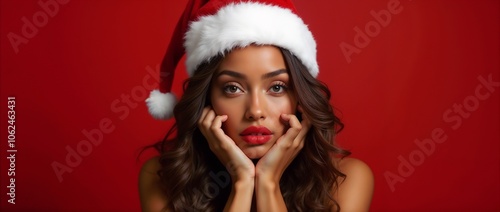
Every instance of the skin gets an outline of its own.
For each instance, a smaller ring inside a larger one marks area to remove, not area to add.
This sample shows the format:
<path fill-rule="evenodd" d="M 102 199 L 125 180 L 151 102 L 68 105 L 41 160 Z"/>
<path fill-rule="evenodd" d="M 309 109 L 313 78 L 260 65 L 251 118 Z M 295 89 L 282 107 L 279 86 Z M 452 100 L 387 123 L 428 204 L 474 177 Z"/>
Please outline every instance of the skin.
<path fill-rule="evenodd" d="M 289 89 L 289 77 L 283 57 L 279 49 L 272 46 L 249 46 L 249 47 L 233 50 L 222 62 L 212 83 L 211 96 L 212 107 L 205 108 L 199 123 L 200 130 L 208 140 L 210 148 L 223 164 L 227 166 L 232 177 L 233 189 L 226 205 L 225 211 L 250 210 L 254 191 L 258 210 L 275 211 L 287 210 L 279 188 L 279 181 L 284 171 L 302 148 L 305 136 L 310 126 L 306 116 L 301 123 L 294 114 L 297 108 L 297 101 Z M 240 133 L 250 126 L 264 126 L 272 132 L 272 137 L 267 143 L 260 145 L 252 145 L 247 143 L 241 138 Z M 261 158 L 255 166 L 250 159 Z"/>
<path fill-rule="evenodd" d="M 303 115 L 301 123 L 294 114 L 301 109 L 289 88 L 289 77 L 283 57 L 278 48 L 271 46 L 249 46 L 244 48 L 236 49 L 226 55 L 214 77 L 211 88 L 211 101 L 212 105 L 204 109 L 198 123 L 200 130 L 206 138 L 211 150 L 227 168 L 231 176 L 233 185 L 230 196 L 226 203 L 225 211 L 249 211 L 253 209 L 260 211 L 287 211 L 279 186 L 279 181 L 284 171 L 293 160 L 303 147 L 305 136 L 310 127 L 309 119 Z M 332 159 L 348 177 L 341 183 L 338 192 L 332 192 L 341 206 L 343 211 L 368 211 L 373 191 L 373 176 L 367 165 L 357 159 L 346 159 L 339 161 Z M 157 161 L 152 162 L 148 161 L 143 167 L 139 180 L 139 186 L 143 210 L 156 211 L 166 205 L 165 198 L 160 189 L 160 179 L 155 173 L 160 167 Z M 241 138 L 240 133 L 250 126 L 264 126 L 272 132 L 272 137 L 267 143 L 259 145 L 250 145 Z M 257 163 L 253 163 L 251 159 L 259 159 Z"/>
<path fill-rule="evenodd" d="M 255 159 L 263 157 L 268 150 L 276 143 L 277 139 L 285 133 L 286 121 L 280 119 L 281 114 L 294 114 L 297 107 L 297 102 L 289 89 L 289 78 L 283 58 L 280 52 L 276 47 L 266 46 L 252 46 L 242 49 L 236 49 L 223 60 L 218 71 L 215 74 L 215 78 L 212 83 L 211 96 L 212 109 L 218 116 L 225 115 L 222 127 L 225 134 L 229 136 L 239 148 L 248 158 Z M 249 126 L 263 126 L 269 129 L 273 134 L 271 140 L 265 144 L 261 145 L 251 145 L 247 143 L 238 135 Z M 211 122 L 211 117 L 201 117 L 202 127 L 211 125 L 213 123 L 207 123 L 204 125 L 203 121 Z M 210 108 L 206 108 L 210 114 Z"/>

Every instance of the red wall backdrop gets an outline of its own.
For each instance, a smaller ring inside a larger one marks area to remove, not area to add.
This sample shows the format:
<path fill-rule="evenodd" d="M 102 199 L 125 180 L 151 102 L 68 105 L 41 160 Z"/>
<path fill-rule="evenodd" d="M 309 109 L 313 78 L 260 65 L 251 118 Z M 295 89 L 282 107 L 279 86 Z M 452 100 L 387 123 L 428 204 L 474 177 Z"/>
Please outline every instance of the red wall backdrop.
<path fill-rule="evenodd" d="M 318 42 L 319 78 L 328 84 L 334 94 L 332 102 L 338 109 L 347 127 L 338 137 L 339 144 L 351 150 L 354 156 L 367 162 L 374 172 L 376 183 L 372 211 L 444 210 L 469 211 L 500 210 L 499 105 L 500 82 L 499 67 L 499 0 L 445 0 L 441 1 L 419 0 L 341 0 L 335 1 L 295 1 L 301 15 L 314 34 Z M 0 127 L 1 137 L 0 198 L 2 211 L 42 210 L 47 211 L 139 211 L 137 176 L 141 163 L 154 153 L 146 152 L 138 163 L 135 159 L 140 148 L 161 138 L 172 123 L 157 121 L 149 117 L 144 103 L 146 91 L 155 87 L 157 68 L 177 20 L 187 1 L 16 0 L 1 0 L 0 26 L 1 68 Z M 8 97 L 15 97 L 15 127 L 13 147 L 9 147 Z M 177 92 L 186 76 L 181 65 L 175 80 Z M 9 203 L 13 188 L 16 204 Z M 13 160 L 9 151 L 17 150 Z M 15 179 L 15 188 L 9 182 Z"/>

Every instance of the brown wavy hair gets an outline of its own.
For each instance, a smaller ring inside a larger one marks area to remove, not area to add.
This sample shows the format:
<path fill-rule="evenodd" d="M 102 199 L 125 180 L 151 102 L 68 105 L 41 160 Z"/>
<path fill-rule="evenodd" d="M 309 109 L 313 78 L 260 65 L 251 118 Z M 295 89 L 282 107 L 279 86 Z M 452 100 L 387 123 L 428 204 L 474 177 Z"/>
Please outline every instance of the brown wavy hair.
<path fill-rule="evenodd" d="M 161 170 L 158 171 L 164 191 L 168 199 L 167 208 L 174 211 L 222 211 L 230 194 L 231 188 L 230 177 L 225 167 L 210 150 L 206 140 L 199 130 L 197 123 L 204 107 L 210 105 L 210 89 L 212 78 L 224 57 L 220 55 L 199 66 L 192 77 L 184 81 L 184 93 L 174 109 L 175 123 L 163 140 L 153 145 L 160 154 Z M 331 93 L 326 85 L 310 75 L 306 67 L 286 49 L 281 49 L 289 73 L 291 77 L 291 87 L 298 101 L 311 123 L 311 127 L 307 134 L 305 143 L 303 148 L 285 171 L 280 181 L 280 188 L 286 205 L 289 211 L 329 211 L 333 208 L 340 211 L 340 207 L 333 197 L 331 192 L 337 190 L 339 181 L 344 179 L 345 175 L 339 171 L 333 161 L 331 157 L 344 157 L 350 154 L 348 150 L 341 149 L 334 144 L 334 137 L 344 126 L 329 103 Z M 221 175 L 228 182 L 222 183 Z M 299 119 L 302 115 L 297 111 Z"/>

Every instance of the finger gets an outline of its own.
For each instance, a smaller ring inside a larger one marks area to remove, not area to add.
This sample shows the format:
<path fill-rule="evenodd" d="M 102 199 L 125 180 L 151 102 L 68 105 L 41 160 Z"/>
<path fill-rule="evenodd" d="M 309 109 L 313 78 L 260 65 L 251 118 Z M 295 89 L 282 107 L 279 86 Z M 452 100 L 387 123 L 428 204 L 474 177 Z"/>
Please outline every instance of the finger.
<path fill-rule="evenodd" d="M 284 121 L 290 128 L 279 138 L 274 147 L 266 153 L 265 157 L 267 157 L 268 161 L 274 161 L 274 168 L 280 170 L 284 170 L 291 162 L 296 155 L 299 150 L 299 143 L 294 141 L 296 137 L 300 132 L 302 127 L 300 122 L 295 115 L 289 114 L 281 114 L 282 121 Z"/>
<path fill-rule="evenodd" d="M 205 107 L 202 111 L 202 114 L 199 119 L 198 121 L 198 125 L 201 126 L 203 121 L 210 110 L 210 107 L 209 106 Z"/>
<path fill-rule="evenodd" d="M 219 149 L 221 145 L 220 141 L 222 137 L 220 137 L 221 134 L 217 132 L 223 130 L 220 128 L 222 121 L 222 117 L 218 116 L 216 116 L 214 111 L 213 110 L 209 110 L 206 115 L 204 120 L 202 122 L 202 133 L 205 137 L 210 146 L 215 149 Z"/>
<path fill-rule="evenodd" d="M 301 124 L 302 128 L 298 135 L 297 134 L 297 138 L 303 140 L 305 137 L 307 133 L 311 127 L 311 124 L 309 119 L 306 114 L 302 114 L 302 120 Z"/>
<path fill-rule="evenodd" d="M 303 120 L 301 123 L 295 115 L 292 115 L 291 114 L 289 124 L 290 122 L 291 129 L 294 128 L 298 131 L 297 132 L 294 136 L 292 142 L 292 146 L 296 148 L 298 150 L 302 149 L 305 136 L 306 135 L 309 128 L 307 122 L 308 124 L 308 121 L 303 119 Z"/>
<path fill-rule="evenodd" d="M 213 120 L 215 117 L 215 113 L 213 110 L 209 109 L 208 109 L 204 118 L 201 122 L 200 127 L 199 125 L 200 130 L 204 136 L 208 139 L 211 137 L 208 132 L 212 124 Z"/>
<path fill-rule="evenodd" d="M 224 123 L 227 119 L 227 115 L 223 115 L 219 116 L 215 116 L 213 120 L 209 129 L 209 133 L 213 139 L 214 140 L 210 139 L 209 138 L 209 142 L 214 142 L 216 142 L 212 144 L 218 146 L 218 148 L 227 150 L 231 144 L 231 142 L 229 142 L 229 138 L 221 128 L 223 121 Z"/>
<path fill-rule="evenodd" d="M 293 141 L 297 135 L 298 135 L 301 130 L 302 126 L 295 115 L 287 114 L 282 114 L 281 117 L 290 127 L 286 132 L 276 143 L 280 143 L 286 147 L 290 147 L 293 145 Z"/>
<path fill-rule="evenodd" d="M 211 125 L 210 129 L 214 132 L 221 130 L 222 130 L 222 123 L 226 121 L 228 117 L 227 115 L 219 115 L 221 116 L 216 116 L 213 120 L 211 124 Z"/>
<path fill-rule="evenodd" d="M 296 116 L 292 114 L 282 114 L 282 116 L 281 116 L 284 121 L 287 122 L 291 129 L 287 130 L 287 134 L 289 131 L 297 134 L 295 134 L 296 136 L 298 133 L 302 128 L 302 126 L 300 122 Z M 291 130 L 293 131 L 290 131 Z"/>
<path fill-rule="evenodd" d="M 202 124 L 205 129 L 209 129 L 212 124 L 215 117 L 216 116 L 214 111 L 210 109 L 207 113 L 205 117 L 202 122 Z"/>
<path fill-rule="evenodd" d="M 299 150 L 303 148 L 305 138 L 309 129 L 310 129 L 310 122 L 308 118 L 304 113 L 302 122 L 299 121 L 295 115 L 288 115 L 283 118 L 288 119 L 288 124 L 289 122 L 291 128 L 286 132 L 288 133 L 289 131 L 294 133 L 290 133 L 291 139 L 291 145 Z"/>

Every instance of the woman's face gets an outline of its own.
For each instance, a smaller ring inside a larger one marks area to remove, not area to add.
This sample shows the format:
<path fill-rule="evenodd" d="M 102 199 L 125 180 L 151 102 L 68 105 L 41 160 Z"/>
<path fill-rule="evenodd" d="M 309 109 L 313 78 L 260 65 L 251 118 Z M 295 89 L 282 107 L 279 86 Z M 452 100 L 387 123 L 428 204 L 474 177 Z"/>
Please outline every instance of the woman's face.
<path fill-rule="evenodd" d="M 290 78 L 281 51 L 275 46 L 249 46 L 244 48 L 236 49 L 225 56 L 214 76 L 211 86 L 211 99 L 212 107 L 217 115 L 227 115 L 228 119 L 224 122 L 222 127 L 225 132 L 248 157 L 252 159 L 261 158 L 287 130 L 285 123 L 280 118 L 281 114 L 295 114 L 297 102 L 291 89 Z"/>

